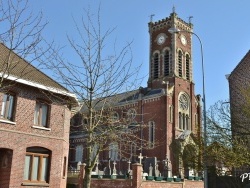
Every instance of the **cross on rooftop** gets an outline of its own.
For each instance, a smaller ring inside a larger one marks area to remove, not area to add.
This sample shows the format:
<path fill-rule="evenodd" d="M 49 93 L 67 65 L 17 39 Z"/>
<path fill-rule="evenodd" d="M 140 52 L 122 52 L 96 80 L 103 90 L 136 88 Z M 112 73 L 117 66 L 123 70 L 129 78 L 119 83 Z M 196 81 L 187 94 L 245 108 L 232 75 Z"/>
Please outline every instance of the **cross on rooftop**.
<path fill-rule="evenodd" d="M 155 16 L 155 14 L 151 14 L 150 17 L 150 22 L 154 21 L 153 20 L 153 16 Z"/>

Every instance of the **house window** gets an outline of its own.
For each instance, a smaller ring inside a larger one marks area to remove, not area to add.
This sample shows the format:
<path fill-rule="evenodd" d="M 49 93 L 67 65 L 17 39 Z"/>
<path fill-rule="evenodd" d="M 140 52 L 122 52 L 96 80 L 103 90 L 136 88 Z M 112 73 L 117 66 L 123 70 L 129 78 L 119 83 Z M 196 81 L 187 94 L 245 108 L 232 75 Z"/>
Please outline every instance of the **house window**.
<path fill-rule="evenodd" d="M 3 95 L 3 99 L 1 113 L 1 118 L 7 119 L 11 121 L 14 121 L 14 110 L 15 100 L 15 96 L 14 94 L 6 93 Z"/>
<path fill-rule="evenodd" d="M 164 76 L 169 76 L 170 74 L 170 52 L 167 50 L 166 49 L 164 56 Z"/>
<path fill-rule="evenodd" d="M 49 177 L 50 151 L 44 148 L 36 147 L 29 147 L 31 148 L 27 148 L 26 152 L 25 161 L 24 172 L 24 176 L 23 178 L 24 182 L 39 183 L 48 183 Z"/>
<path fill-rule="evenodd" d="M 48 115 L 49 105 L 46 103 L 41 101 L 37 101 L 36 104 L 35 109 L 34 120 L 34 124 L 39 126 L 48 127 Z"/>
<path fill-rule="evenodd" d="M 182 53 L 180 50 L 178 53 L 178 71 L 179 77 L 182 77 Z"/>
<path fill-rule="evenodd" d="M 159 55 L 157 52 L 154 56 L 154 63 L 153 72 L 154 70 L 153 74 L 153 78 L 155 79 L 159 77 Z"/>
<path fill-rule="evenodd" d="M 117 161 L 118 159 L 118 144 L 116 143 L 113 143 L 109 144 L 109 157 L 111 161 Z"/>
<path fill-rule="evenodd" d="M 186 55 L 186 79 L 189 80 L 190 80 L 190 59 L 189 55 Z"/>
<path fill-rule="evenodd" d="M 67 177 L 66 176 L 66 167 L 67 161 L 67 157 L 64 157 L 63 164 L 63 178 Z"/>
<path fill-rule="evenodd" d="M 149 146 L 150 148 L 154 147 L 155 137 L 155 123 L 153 122 L 149 122 Z"/>

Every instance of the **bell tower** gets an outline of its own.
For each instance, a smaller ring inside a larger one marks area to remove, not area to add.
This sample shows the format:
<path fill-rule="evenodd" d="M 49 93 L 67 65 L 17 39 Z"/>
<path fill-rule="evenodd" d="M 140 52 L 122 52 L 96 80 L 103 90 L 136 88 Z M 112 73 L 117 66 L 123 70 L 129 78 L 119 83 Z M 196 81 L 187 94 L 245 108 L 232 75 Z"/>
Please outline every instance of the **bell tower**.
<path fill-rule="evenodd" d="M 167 82 L 173 84 L 175 79 L 176 78 L 184 80 L 188 83 L 192 82 L 193 77 L 192 64 L 192 38 L 191 34 L 184 31 L 192 31 L 193 25 L 182 20 L 177 15 L 173 10 L 169 17 L 155 22 L 150 21 L 149 25 L 150 44 L 149 67 L 150 72 L 148 82 L 148 87 L 152 89 L 159 88 L 163 88 L 163 84 Z M 172 28 L 180 30 L 182 32 L 171 34 L 168 30 Z"/>
<path fill-rule="evenodd" d="M 150 48 L 149 53 L 149 67 L 148 90 L 162 90 L 164 94 L 164 98 L 161 102 L 165 109 L 163 112 L 166 120 L 165 123 L 167 139 L 166 140 L 166 157 L 172 161 L 173 173 L 183 176 L 186 169 L 184 166 L 185 161 L 183 160 L 185 155 L 185 143 L 188 143 L 191 134 L 199 135 L 201 123 L 201 103 L 200 96 L 195 94 L 194 88 L 193 73 L 192 48 L 192 38 L 193 26 L 190 22 L 186 22 L 180 18 L 179 18 L 174 9 L 170 16 L 156 22 L 152 22 L 152 20 L 148 23 L 149 31 Z M 171 150 L 173 143 L 180 143 L 182 150 L 179 151 L 178 157 L 176 157 L 176 152 Z M 170 32 L 171 31 L 179 31 L 177 32 Z"/>

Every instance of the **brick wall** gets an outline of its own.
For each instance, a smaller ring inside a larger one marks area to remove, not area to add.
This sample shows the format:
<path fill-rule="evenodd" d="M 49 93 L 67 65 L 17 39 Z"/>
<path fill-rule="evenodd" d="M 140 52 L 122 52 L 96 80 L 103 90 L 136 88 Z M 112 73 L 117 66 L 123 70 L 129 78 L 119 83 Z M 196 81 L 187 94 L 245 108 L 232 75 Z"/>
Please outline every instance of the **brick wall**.
<path fill-rule="evenodd" d="M 250 65 L 250 50 L 243 58 L 240 62 L 232 72 L 228 78 L 229 82 L 230 101 L 232 125 L 232 129 L 237 129 L 237 133 L 239 130 L 239 128 L 245 124 L 248 126 L 249 122 L 247 115 L 242 115 L 242 111 L 244 111 L 244 108 L 249 108 L 249 98 L 250 80 L 249 76 L 250 68 L 249 63 Z"/>
<path fill-rule="evenodd" d="M 92 180 L 91 183 L 91 188 L 93 187 L 94 188 L 119 188 L 117 187 L 122 188 L 126 188 L 131 187 L 131 180 L 113 180 L 103 179 L 101 180 Z"/>
<path fill-rule="evenodd" d="M 9 187 L 27 187 L 25 186 L 21 186 L 23 182 L 24 166 L 26 152 L 26 148 L 31 147 L 42 147 L 51 151 L 49 187 L 55 188 L 58 187 L 62 188 L 66 186 L 66 177 L 63 177 L 63 169 L 64 157 L 68 157 L 68 141 L 70 113 L 69 109 L 57 102 L 55 98 L 51 98 L 52 100 L 50 114 L 49 126 L 52 130 L 45 130 L 32 127 L 34 124 L 34 113 L 36 101 L 36 98 L 40 98 L 50 100 L 40 90 L 22 85 L 15 85 L 15 87 L 11 90 L 16 93 L 17 97 L 16 106 L 15 123 L 7 123 L 0 120 L 0 131 L 1 135 L 0 140 L 0 150 L 4 148 L 8 149 L 13 152 L 10 168 L 0 168 L 0 176 L 7 173 L 7 170 L 10 169 L 10 173 L 5 177 L 0 177 L 0 188 Z M 0 92 L 0 101 L 2 100 L 2 95 Z M 0 102 L 0 110 L 2 103 Z M 30 188 L 33 186 L 26 186 Z"/>
<path fill-rule="evenodd" d="M 183 182 L 168 182 L 164 181 L 160 182 L 152 181 L 144 181 L 137 187 L 133 185 L 131 180 L 108 180 L 104 179 L 100 180 L 93 179 L 91 184 L 91 188 L 132 188 L 136 188 L 140 187 L 145 188 L 203 188 L 204 186 L 204 182 L 202 181 L 196 181 L 186 180 Z"/>
<path fill-rule="evenodd" d="M 136 163 L 137 164 L 133 164 L 133 169 L 132 167 L 133 173 L 133 179 L 92 179 L 91 182 L 91 188 L 118 188 L 116 187 L 123 188 L 136 188 L 140 187 L 145 188 L 203 188 L 204 186 L 204 182 L 202 181 L 197 181 L 185 180 L 182 182 L 169 182 L 163 181 L 159 182 L 155 181 L 150 181 L 142 180 L 141 175 L 142 175 L 141 170 L 142 168 L 140 164 Z M 73 182 L 72 178 L 70 181 Z"/>

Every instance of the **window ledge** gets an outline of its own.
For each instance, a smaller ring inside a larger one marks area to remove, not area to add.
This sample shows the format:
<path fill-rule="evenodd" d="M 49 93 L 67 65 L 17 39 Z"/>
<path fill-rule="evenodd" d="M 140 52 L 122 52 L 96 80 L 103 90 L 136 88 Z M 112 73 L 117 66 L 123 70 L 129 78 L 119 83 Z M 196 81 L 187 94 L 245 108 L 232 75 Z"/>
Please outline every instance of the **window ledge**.
<path fill-rule="evenodd" d="M 49 187 L 49 184 L 47 183 L 35 183 L 29 182 L 25 182 L 21 184 L 24 186 L 38 186 Z"/>
<path fill-rule="evenodd" d="M 16 122 L 11 121 L 6 119 L 0 119 L 0 123 L 1 122 L 9 124 L 16 125 Z"/>
<path fill-rule="evenodd" d="M 36 125 L 32 126 L 32 128 L 46 130 L 47 131 L 51 131 L 51 128 L 48 128 L 40 126 L 34 126 Z"/>

